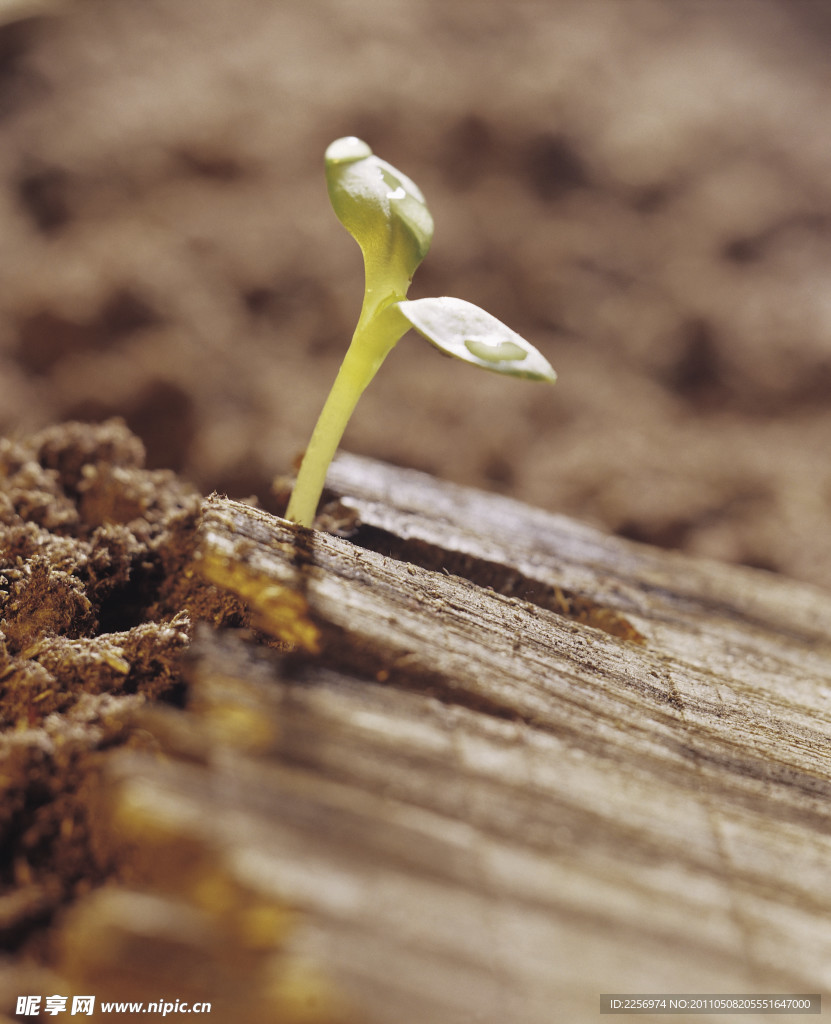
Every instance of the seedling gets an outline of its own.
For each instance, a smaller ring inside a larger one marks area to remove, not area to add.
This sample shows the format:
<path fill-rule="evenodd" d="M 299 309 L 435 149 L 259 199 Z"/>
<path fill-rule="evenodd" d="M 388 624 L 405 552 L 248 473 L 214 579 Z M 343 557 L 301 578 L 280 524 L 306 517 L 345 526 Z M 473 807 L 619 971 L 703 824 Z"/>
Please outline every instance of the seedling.
<path fill-rule="evenodd" d="M 414 272 L 427 253 L 433 236 L 433 221 L 421 191 L 413 181 L 373 154 L 369 146 L 357 137 L 343 137 L 329 145 L 325 157 L 328 192 L 335 213 L 362 249 L 365 268 L 365 293 L 357 327 L 309 442 L 286 513 L 288 519 L 310 528 L 331 462 L 356 403 L 395 344 L 412 327 L 443 353 L 488 370 L 517 377 L 554 382 L 557 376 L 545 358 L 523 338 L 487 312 L 467 301 L 450 297 L 405 299 Z"/>

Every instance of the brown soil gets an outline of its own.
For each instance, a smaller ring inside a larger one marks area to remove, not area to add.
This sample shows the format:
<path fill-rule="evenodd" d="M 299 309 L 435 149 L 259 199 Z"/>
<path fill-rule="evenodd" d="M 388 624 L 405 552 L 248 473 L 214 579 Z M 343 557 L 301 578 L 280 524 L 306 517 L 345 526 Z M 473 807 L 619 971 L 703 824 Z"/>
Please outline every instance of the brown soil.
<path fill-rule="evenodd" d="M 652 543 L 764 567 L 829 588 L 831 309 L 826 299 L 831 245 L 831 196 L 825 123 L 831 89 L 826 69 L 831 22 L 811 0 L 678 4 L 653 0 L 490 3 L 274 3 L 270 0 L 63 0 L 42 4 L 0 2 L 0 433 L 0 697 L 0 775 L 0 944 L 49 961 L 49 923 L 61 907 L 118 871 L 111 851 L 98 848 L 90 819 L 97 757 L 110 746 L 156 743 L 130 716 L 145 698 L 180 705 L 187 686 L 181 660 L 197 621 L 246 626 L 242 605 L 195 580 L 188 567 L 200 493 L 217 490 L 277 507 L 271 484 L 302 448 L 346 344 L 360 299 L 359 255 L 328 209 L 320 166 L 325 145 L 340 134 L 358 134 L 425 188 L 438 226 L 433 250 L 416 277 L 411 295 L 450 294 L 478 302 L 528 336 L 560 372 L 556 390 L 501 380 L 443 360 L 412 337 L 400 345 L 363 401 L 344 443 L 352 450 L 501 492 Z"/>
<path fill-rule="evenodd" d="M 136 739 L 124 725 L 124 715 L 147 699 L 179 704 L 184 692 L 181 659 L 196 621 L 238 626 L 246 618 L 236 601 L 195 580 L 188 567 L 200 502 L 198 494 L 168 471 L 146 471 L 142 444 L 118 421 L 97 425 L 72 424 L 47 429 L 24 442 L 0 441 L 0 547 L 3 553 L 0 594 L 0 760 L 4 799 L 0 803 L 0 889 L 8 893 L 0 917 L 0 946 L 15 950 L 40 928 L 67 899 L 106 877 L 112 867 L 90 848 L 89 787 L 97 752 Z"/>
<path fill-rule="evenodd" d="M 351 450 L 515 496 L 650 542 L 769 568 L 828 587 L 830 312 L 825 299 L 831 228 L 826 132 L 828 18 L 813 0 L 708 0 L 680 5 L 660 0 L 449 5 L 443 0 L 309 4 L 266 0 L 160 0 L 151 4 L 54 0 L 51 15 L 20 19 L 32 0 L 15 0 L 0 31 L 3 228 L 0 238 L 0 431 L 33 430 L 65 419 L 123 417 L 146 445 L 150 467 L 179 470 L 200 489 L 269 500 L 269 485 L 303 447 L 348 339 L 360 300 L 360 255 L 328 208 L 321 168 L 325 145 L 340 134 L 358 134 L 423 186 L 436 219 L 435 245 L 414 280 L 412 295 L 450 294 L 478 302 L 533 339 L 561 374 L 555 390 L 498 378 L 443 359 L 413 336 L 402 341 L 360 406 L 344 444 Z"/>

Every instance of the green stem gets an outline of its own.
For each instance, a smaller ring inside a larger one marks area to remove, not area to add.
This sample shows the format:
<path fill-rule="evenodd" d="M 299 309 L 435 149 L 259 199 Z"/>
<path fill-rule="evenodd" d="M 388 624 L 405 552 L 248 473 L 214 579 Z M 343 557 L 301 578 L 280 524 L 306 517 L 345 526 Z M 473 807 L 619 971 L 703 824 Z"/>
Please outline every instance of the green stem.
<path fill-rule="evenodd" d="M 286 513 L 286 518 L 306 527 L 312 526 L 329 467 L 354 409 L 360 397 L 393 347 L 410 326 L 393 302 L 377 312 L 365 307 L 331 390 L 320 414 L 304 456 Z"/>

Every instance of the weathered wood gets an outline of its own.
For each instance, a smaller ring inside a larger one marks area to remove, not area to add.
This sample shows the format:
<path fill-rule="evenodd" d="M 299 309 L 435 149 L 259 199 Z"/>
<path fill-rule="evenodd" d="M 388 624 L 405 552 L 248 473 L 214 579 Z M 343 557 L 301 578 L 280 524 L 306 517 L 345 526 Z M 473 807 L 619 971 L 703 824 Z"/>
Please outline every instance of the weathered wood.
<path fill-rule="evenodd" d="M 817 992 L 831 983 L 831 747 L 831 596 L 769 574 L 692 559 L 615 539 L 569 520 L 372 462 L 341 456 L 329 479 L 351 539 L 302 530 L 248 506 L 215 497 L 205 503 L 197 561 L 206 577 L 245 596 L 259 625 L 308 650 L 273 665 L 223 669 L 214 653 L 194 687 L 195 708 L 184 731 L 171 714 L 169 749 L 188 752 L 161 762 L 134 754 L 113 768 L 115 817 L 139 820 L 153 858 L 183 842 L 214 851 L 237 886 L 303 912 L 294 941 L 339 984 L 366 1022 L 593 1021 L 603 992 Z"/>

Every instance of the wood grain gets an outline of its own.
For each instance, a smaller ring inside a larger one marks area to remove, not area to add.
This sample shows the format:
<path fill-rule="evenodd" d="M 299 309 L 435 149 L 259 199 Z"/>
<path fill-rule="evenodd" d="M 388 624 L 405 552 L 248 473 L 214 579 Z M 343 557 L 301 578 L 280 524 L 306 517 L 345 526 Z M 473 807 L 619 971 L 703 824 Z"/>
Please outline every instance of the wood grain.
<path fill-rule="evenodd" d="M 340 456 L 328 481 L 336 502 L 325 515 L 350 537 L 303 530 L 251 507 L 214 496 L 205 503 L 197 562 L 207 579 L 245 595 L 257 623 L 305 650 L 251 666 L 224 641 L 205 638 L 188 731 L 169 745 L 203 750 L 161 762 L 137 755 L 119 759 L 112 775 L 117 807 L 171 807 L 170 835 L 214 851 L 238 885 L 302 913 L 295 940 L 357 1009 L 358 1020 L 417 1023 L 594 1021 L 602 992 L 818 992 L 831 983 L 831 747 L 831 596 L 759 571 L 709 563 L 615 539 L 566 519 L 366 460 Z"/>

